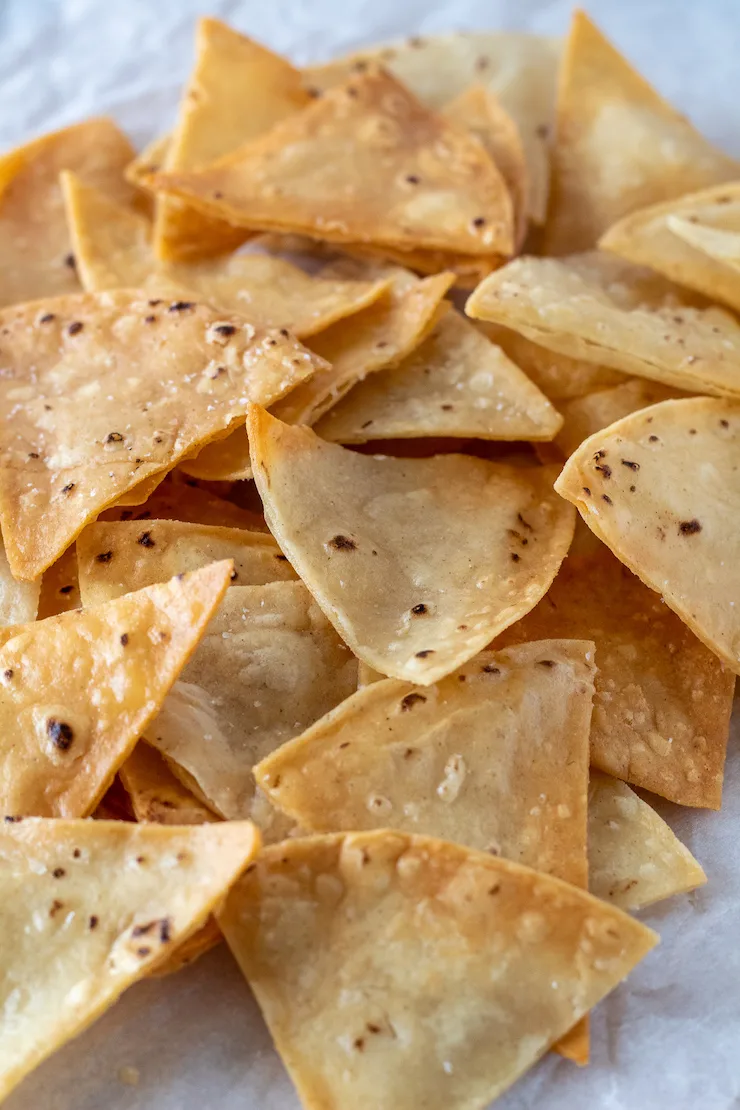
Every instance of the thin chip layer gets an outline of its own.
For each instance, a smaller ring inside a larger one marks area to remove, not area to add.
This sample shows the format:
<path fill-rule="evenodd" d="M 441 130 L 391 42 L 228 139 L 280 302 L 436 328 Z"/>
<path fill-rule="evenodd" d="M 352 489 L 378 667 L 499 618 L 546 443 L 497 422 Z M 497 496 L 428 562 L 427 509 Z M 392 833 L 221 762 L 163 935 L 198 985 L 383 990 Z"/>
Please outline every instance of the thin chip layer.
<path fill-rule="evenodd" d="M 256 996 L 276 1044 L 305 1106 L 391 1106 L 398 1110 L 462 1110 L 485 1105 L 505 1090 L 615 985 L 649 950 L 658 938 L 642 924 L 571 885 L 485 853 L 432 839 L 385 831 L 308 838 L 268 848 L 232 890 L 218 919 L 225 936 Z"/>
<path fill-rule="evenodd" d="M 612 388 L 595 392 L 559 404 L 564 423 L 554 440 L 567 458 L 586 438 L 629 414 L 662 401 L 687 396 L 680 391 L 646 379 L 634 378 Z"/>
<path fill-rule="evenodd" d="M 456 454 L 420 459 L 366 456 L 323 441 L 309 429 L 285 425 L 257 406 L 251 407 L 248 430 L 255 476 L 269 526 L 285 554 L 355 655 L 384 674 L 427 685 L 457 669 L 486 645 L 493 637 L 535 605 L 552 581 L 572 539 L 574 516 L 552 492 L 553 469 L 510 465 Z"/>

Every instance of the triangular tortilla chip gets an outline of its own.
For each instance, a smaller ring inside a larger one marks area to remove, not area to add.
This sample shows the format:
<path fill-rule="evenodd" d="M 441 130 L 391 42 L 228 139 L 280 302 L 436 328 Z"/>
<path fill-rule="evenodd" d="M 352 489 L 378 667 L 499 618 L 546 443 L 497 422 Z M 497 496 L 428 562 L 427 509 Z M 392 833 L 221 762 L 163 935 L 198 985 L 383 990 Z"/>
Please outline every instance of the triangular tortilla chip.
<path fill-rule="evenodd" d="M 241 528 L 254 531 L 268 531 L 262 515 L 239 506 L 200 487 L 191 478 L 182 483 L 166 479 L 142 506 L 121 509 L 120 504 L 103 512 L 98 519 L 105 521 L 132 520 L 173 520 L 220 527 Z"/>
<path fill-rule="evenodd" d="M 508 32 L 465 32 L 445 35 L 415 36 L 405 41 L 381 45 L 323 65 L 310 67 L 303 72 L 312 91 L 320 91 L 345 81 L 374 61 L 383 64 L 423 102 L 439 110 L 474 83 L 481 83 L 494 94 L 517 125 L 526 155 L 529 177 L 528 214 L 535 223 L 544 223 L 549 186 L 549 143 L 554 113 L 556 69 L 560 52 L 560 40 L 526 33 Z"/>
<path fill-rule="evenodd" d="M 504 180 L 479 142 L 424 107 L 411 93 L 384 70 L 375 67 L 315 100 L 301 112 L 279 123 L 267 134 L 201 170 L 162 172 L 154 177 L 155 187 L 180 197 L 207 213 L 252 230 L 299 232 L 330 241 L 445 250 L 475 255 L 510 254 L 513 248 L 513 208 Z"/>
<path fill-rule="evenodd" d="M 13 991 L 14 1007 L 3 1016 L 0 1061 L 0 1097 L 6 1096 L 24 1077 L 62 1045 L 81 1032 L 114 1003 L 127 987 L 153 969 L 203 922 L 259 848 L 259 836 L 249 823 L 217 824 L 199 828 L 166 828 L 122 822 L 28 820 L 0 827 L 0 850 L 3 904 L 13 909 L 4 915 L 2 972 L 7 992 Z"/>
<path fill-rule="evenodd" d="M 242 481 L 251 479 L 253 475 L 246 429 L 242 426 L 233 433 L 223 439 L 208 445 L 196 455 L 181 462 L 179 468 L 181 472 L 199 480 L 212 481 Z"/>
<path fill-rule="evenodd" d="M 430 436 L 468 437 L 501 440 L 529 440 L 552 439 L 562 422 L 552 405 L 505 354 L 454 309 L 439 321 L 427 339 L 398 366 L 375 374 L 359 384 L 315 426 L 318 434 L 327 440 L 355 444 L 375 439 L 416 438 Z"/>
<path fill-rule="evenodd" d="M 526 235 L 528 220 L 528 174 L 523 144 L 517 125 L 494 94 L 481 83 L 470 86 L 456 98 L 445 105 L 442 114 L 452 124 L 471 131 L 481 142 L 501 173 L 511 196 L 514 213 L 514 240 L 515 250 L 520 247 Z"/>
<path fill-rule="evenodd" d="M 225 561 L 164 584 L 156 585 L 93 609 L 70 612 L 44 621 L 4 629 L 0 654 L 3 694 L 4 773 L 0 795 L 0 812 L 10 815 L 82 817 L 91 811 L 155 713 L 198 643 L 229 582 L 231 564 Z"/>
<path fill-rule="evenodd" d="M 225 936 L 256 996 L 276 1044 L 305 1106 L 387 1106 L 399 1110 L 463 1110 L 483 1106 L 503 1091 L 630 971 L 658 940 L 644 925 L 567 883 L 484 853 L 432 839 L 384 831 L 293 840 L 266 850 L 232 890 L 218 919 Z"/>
<path fill-rule="evenodd" d="M 302 339 L 372 304 L 386 290 L 390 279 L 367 282 L 340 281 L 309 275 L 287 261 L 257 253 L 238 254 L 213 261 L 170 263 L 155 260 L 150 240 L 151 226 L 143 216 L 110 200 L 103 193 L 83 184 L 74 174 L 66 173 L 62 177 L 67 216 L 81 283 L 87 292 L 143 286 L 156 295 L 160 278 L 164 284 L 172 281 L 223 310 L 242 313 L 253 324 L 268 327 L 286 327 Z"/>
<path fill-rule="evenodd" d="M 665 898 L 692 890 L 706 882 L 706 876 L 702 868 L 661 817 L 626 784 L 594 770 L 589 785 L 588 818 L 589 888 L 594 895 L 626 911 L 636 911 Z"/>
<path fill-rule="evenodd" d="M 140 188 L 147 188 L 151 176 L 163 168 L 171 140 L 171 133 L 166 133 L 153 139 L 133 158 L 126 167 L 124 176 L 128 182 Z"/>
<path fill-rule="evenodd" d="M 609 389 L 600 391 L 560 403 L 559 408 L 564 420 L 563 426 L 555 437 L 555 441 L 567 458 L 589 436 L 631 413 L 661 401 L 687 396 L 680 391 L 645 379 L 635 378 Z"/>
<path fill-rule="evenodd" d="M 38 605 L 38 619 L 42 620 L 81 607 L 77 561 L 76 547 L 73 543 L 42 576 Z"/>
<path fill-rule="evenodd" d="M 556 139 L 552 153 L 552 184 L 544 244 L 546 253 L 561 255 L 594 247 L 600 235 L 621 217 L 647 205 L 740 177 L 740 164 L 713 146 L 639 75 L 602 34 L 583 11 L 575 11 L 560 74 L 557 107 Z"/>
<path fill-rule="evenodd" d="M 712 298 L 726 303 L 737 311 L 740 306 L 740 184 L 732 184 L 709 189 L 634 212 L 621 220 L 609 229 L 599 242 L 601 247 L 633 262 L 649 266 L 671 279 Z"/>
<path fill-rule="evenodd" d="M 627 417 L 586 440 L 568 461 L 556 484 L 557 492 L 575 504 L 586 523 L 612 551 L 671 607 L 693 632 L 736 673 L 740 672 L 740 552 L 734 520 L 740 509 L 740 470 L 737 465 L 740 436 L 740 402 L 702 397 L 661 403 Z"/>
<path fill-rule="evenodd" d="M 40 602 L 41 580 L 29 581 L 20 581 L 13 577 L 4 548 L 0 541 L 0 627 L 30 622 L 36 619 Z"/>
<path fill-rule="evenodd" d="M 224 559 L 233 560 L 230 581 L 240 585 L 258 585 L 279 580 L 296 579 L 295 573 L 271 536 L 265 533 L 173 521 L 97 522 L 87 527 L 79 536 L 76 544 L 80 590 L 84 606 L 95 605 L 159 582 L 164 582 L 177 574 L 192 571 Z"/>
<path fill-rule="evenodd" d="M 628 376 L 610 368 L 570 357 L 537 344 L 503 325 L 476 321 L 476 326 L 506 353 L 549 399 L 560 409 L 564 401 L 586 395 L 595 391 L 609 389 L 629 380 Z"/>
<path fill-rule="evenodd" d="M 182 97 L 178 119 L 165 152 L 163 169 L 168 172 L 190 171 L 206 165 L 271 129 L 274 124 L 304 107 L 311 100 L 301 83 L 301 75 L 285 60 L 216 19 L 204 17 L 198 21 L 196 35 L 196 62 Z M 173 198 L 158 197 L 155 230 L 155 251 L 160 258 L 171 260 L 205 257 L 235 248 L 247 237 L 243 230 L 218 219 L 209 219 Z"/>
<path fill-rule="evenodd" d="M 255 769 L 255 777 L 273 803 L 313 833 L 391 828 L 434 836 L 499 855 L 586 887 L 586 818 L 591 702 L 593 694 L 593 644 L 576 641 L 539 641 L 500 652 L 483 652 L 454 674 L 424 689 L 389 678 L 360 690 L 314 726 L 264 759 Z"/>
<path fill-rule="evenodd" d="M 71 295 L 0 311 L 5 365 L 14 369 L 0 379 L 0 416 L 4 433 L 0 462 L 0 513 L 3 536 L 12 572 L 19 578 L 34 579 L 64 551 L 87 522 L 143 480 L 168 471 L 181 458 L 243 421 L 249 400 L 273 401 L 324 364 L 287 334 L 256 329 L 241 317 L 225 317 L 209 307 L 189 301 L 165 301 L 134 291 Z"/>
<path fill-rule="evenodd" d="M 165 702 L 160 713 L 146 730 L 146 739 L 166 757 L 174 769 L 186 772 L 185 782 L 217 812 L 230 819 L 249 815 L 259 821 L 265 807 L 261 801 L 253 811 L 255 797 L 254 764 L 290 738 L 299 734 L 356 690 L 357 664 L 301 583 L 278 582 L 265 586 L 231 587 L 210 625 L 195 656 Z M 272 836 L 270 827 L 264 829 L 266 836 Z"/>
<path fill-rule="evenodd" d="M 145 479 L 116 499 L 115 505 L 125 507 L 139 507 L 147 502 L 166 476 L 166 473 L 157 473 Z"/>
<path fill-rule="evenodd" d="M 121 781 L 129 797 L 137 821 L 180 826 L 215 822 L 219 820 L 215 813 L 189 792 L 170 770 L 166 761 L 153 747 L 143 741 L 138 743 L 119 771 Z"/>
<path fill-rule="evenodd" d="M 62 169 L 74 170 L 82 180 L 95 186 L 122 204 L 132 204 L 136 190 L 123 179 L 123 170 L 134 152 L 128 141 L 111 120 L 100 117 L 41 137 L 4 155 L 0 160 L 0 306 L 79 290 L 58 177 Z"/>
<path fill-rule="evenodd" d="M 514 328 L 529 339 L 574 358 L 580 358 L 691 392 L 740 395 L 740 326 L 732 315 L 717 307 L 702 308 L 683 302 L 668 282 L 649 271 L 606 254 L 593 252 L 564 259 L 521 257 L 488 277 L 466 301 L 467 314 Z"/>
<path fill-rule="evenodd" d="M 546 596 L 527 616 L 507 630 L 496 644 L 508 645 L 553 637 L 588 639 L 595 641 L 597 670 L 591 734 L 591 760 L 595 766 L 681 804 L 719 808 L 735 677 L 655 595 L 613 557 L 604 544 L 595 544 L 588 553 L 568 556 Z"/>
<path fill-rule="evenodd" d="M 309 429 L 288 426 L 253 405 L 248 428 L 256 483 L 263 501 L 266 518 L 283 551 L 356 656 L 383 673 L 427 686 L 448 674 L 474 656 L 495 635 L 532 608 L 548 588 L 572 539 L 574 517 L 552 493 L 553 468 L 522 468 L 456 454 L 413 460 L 363 455 L 323 441 Z"/>

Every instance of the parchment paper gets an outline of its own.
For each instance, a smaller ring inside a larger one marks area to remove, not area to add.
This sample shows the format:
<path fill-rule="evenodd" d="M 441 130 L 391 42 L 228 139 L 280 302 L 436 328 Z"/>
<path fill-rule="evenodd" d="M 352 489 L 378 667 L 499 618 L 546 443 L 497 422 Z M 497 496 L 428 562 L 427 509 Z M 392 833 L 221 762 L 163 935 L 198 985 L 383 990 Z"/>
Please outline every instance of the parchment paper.
<path fill-rule="evenodd" d="M 0 0 L 0 145 L 4 147 L 91 114 L 112 113 L 139 144 L 170 125 L 179 87 L 190 65 L 193 17 L 211 11 L 301 62 L 385 38 L 444 30 L 504 27 L 561 35 L 567 25 L 569 5 L 565 0 L 413 0 L 214 0 L 209 4 L 185 0 Z M 684 810 L 658 801 L 658 808 L 702 863 L 710 881 L 700 892 L 662 904 L 642 916 L 662 935 L 662 944 L 593 1015 L 593 1063 L 584 1071 L 551 1055 L 496 1104 L 503 1110 L 727 1110 L 740 1106 L 740 755 L 737 722 L 728 757 L 724 804 L 721 814 Z M 138 984 L 86 1034 L 51 1059 L 7 1101 L 7 1110 L 296 1110 L 298 1104 L 248 990 L 224 947 L 172 978 Z M 740 155 L 740 4 L 735 0 L 591 0 L 585 5 L 634 62 L 714 140 Z"/>

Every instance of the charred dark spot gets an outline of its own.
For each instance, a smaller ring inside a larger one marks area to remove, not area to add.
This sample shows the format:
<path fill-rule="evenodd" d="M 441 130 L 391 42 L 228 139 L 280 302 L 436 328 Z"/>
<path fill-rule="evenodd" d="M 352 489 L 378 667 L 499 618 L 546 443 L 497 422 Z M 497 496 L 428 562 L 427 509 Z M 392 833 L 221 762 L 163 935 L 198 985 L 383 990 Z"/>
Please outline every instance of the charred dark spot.
<path fill-rule="evenodd" d="M 65 877 L 66 873 L 65 869 L 61 867 L 53 868 L 52 875 L 54 878 L 58 878 Z"/>
<path fill-rule="evenodd" d="M 55 314 L 51 313 L 44 313 L 39 319 L 39 323 L 44 324 L 49 323 L 55 320 Z"/>
<path fill-rule="evenodd" d="M 417 175 L 413 174 L 408 174 L 405 179 L 408 184 L 416 185 L 420 183 L 420 179 Z"/>
<path fill-rule="evenodd" d="M 82 331 L 84 326 L 82 322 L 78 321 L 73 321 L 68 325 L 67 332 L 68 336 L 73 336 L 77 334 Z"/>
<path fill-rule="evenodd" d="M 648 437 L 648 441 L 652 443 L 653 442 L 658 442 L 659 438 L 657 435 L 652 434 Z"/>
<path fill-rule="evenodd" d="M 629 490 L 631 492 L 635 492 L 636 490 L 636 486 L 634 485 L 630 485 Z"/>
<path fill-rule="evenodd" d="M 442 404 L 440 407 L 442 411 L 453 411 L 454 406 L 451 404 Z"/>
<path fill-rule="evenodd" d="M 483 673 L 500 674 L 500 669 L 493 664 L 487 663 L 489 664 L 484 664 L 481 668 L 481 672 Z"/>
<path fill-rule="evenodd" d="M 366 1027 L 369 1033 L 374 1034 L 381 1034 L 381 1028 L 373 1023 L 367 1023 Z"/>
<path fill-rule="evenodd" d="M 68 595 L 73 591 L 74 587 L 73 585 L 67 585 L 60 587 L 58 592 L 63 595 Z"/>
<path fill-rule="evenodd" d="M 79 848 L 75 848 L 73 851 L 73 858 L 77 859 L 81 857 L 81 852 Z"/>
<path fill-rule="evenodd" d="M 230 581 L 233 581 L 232 582 L 237 580 L 239 576 L 237 571 L 233 570 L 230 575 Z"/>
<path fill-rule="evenodd" d="M 4 672 L 4 677 L 8 680 L 12 679 L 14 672 L 12 668 L 7 668 Z"/>
<path fill-rule="evenodd" d="M 31 459 L 38 459 L 39 457 L 39 453 L 37 452 L 29 452 L 27 457 Z"/>
<path fill-rule="evenodd" d="M 97 563 L 109 563 L 113 557 L 113 551 L 108 551 L 97 554 L 95 558 Z"/>
<path fill-rule="evenodd" d="M 139 865 L 143 865 L 146 861 L 146 857 L 142 855 L 136 857 L 136 861 Z"/>
<path fill-rule="evenodd" d="M 423 603 L 420 603 L 412 607 L 411 612 L 414 615 L 423 615 L 428 613 L 428 609 L 427 605 Z"/>
<path fill-rule="evenodd" d="M 625 467 L 633 471 L 638 471 L 640 468 L 640 464 L 636 462 L 625 459 L 621 459 L 621 464 Z"/>
<path fill-rule="evenodd" d="M 168 306 L 167 311 L 171 313 L 178 313 L 188 311 L 194 308 L 195 304 L 194 302 L 180 301 L 174 301 Z"/>
<path fill-rule="evenodd" d="M 88 926 L 90 930 L 94 930 L 98 926 L 99 920 L 98 916 L 94 915 L 90 915 L 88 922 Z"/>
<path fill-rule="evenodd" d="M 542 660 L 538 660 L 538 665 L 548 668 L 552 668 L 556 665 L 554 660 L 548 659 L 544 659 Z"/>
<path fill-rule="evenodd" d="M 413 757 L 414 754 L 416 754 L 416 749 L 412 748 L 408 748 L 404 750 L 403 758 L 407 760 Z"/>
<path fill-rule="evenodd" d="M 494 895 L 498 893 L 500 889 L 500 884 L 496 883 L 496 884 L 489 888 L 488 893 L 490 895 Z"/>
<path fill-rule="evenodd" d="M 348 741 L 344 741 L 338 745 L 339 749 L 344 749 L 350 746 L 350 742 Z"/>
<path fill-rule="evenodd" d="M 528 523 L 522 515 L 521 513 L 517 513 L 517 518 L 519 522 L 523 527 L 529 531 L 534 531 L 533 526 Z"/>
<path fill-rule="evenodd" d="M 333 537 L 329 542 L 330 546 L 339 551 L 351 551 L 356 550 L 357 544 L 350 538 L 340 534 Z"/>
<path fill-rule="evenodd" d="M 584 486 L 582 489 L 586 496 L 591 496 L 591 491 L 589 487 Z"/>
<path fill-rule="evenodd" d="M 434 649 L 425 649 L 415 653 L 415 657 L 421 659 L 426 658 L 434 653 Z"/>
<path fill-rule="evenodd" d="M 76 270 L 76 260 L 74 254 L 68 253 L 64 259 L 64 265 L 68 268 L 72 270 Z"/>
<path fill-rule="evenodd" d="M 409 711 L 417 704 L 426 702 L 426 697 L 418 693 L 413 692 L 406 695 L 400 702 L 400 707 L 402 712 Z"/>
<path fill-rule="evenodd" d="M 216 379 L 223 374 L 227 373 L 227 370 L 225 366 L 217 366 L 213 374 L 210 375 L 212 381 Z"/>
<path fill-rule="evenodd" d="M 219 324 L 214 326 L 214 331 L 218 334 L 224 337 L 229 337 L 235 334 L 237 328 L 233 325 L 227 324 Z"/>
<path fill-rule="evenodd" d="M 151 314 L 144 317 L 144 324 L 150 324 L 155 323 L 157 319 L 156 315 Z"/>
<path fill-rule="evenodd" d="M 479 229 L 485 226 L 486 222 L 485 218 L 481 216 L 478 216 L 472 219 L 471 223 L 474 228 Z"/>
<path fill-rule="evenodd" d="M 602 500 L 607 504 L 611 505 L 612 504 L 612 500 L 611 499 L 608 495 L 604 494 L 602 496 Z"/>
<path fill-rule="evenodd" d="M 150 548 L 155 546 L 155 541 L 152 539 L 150 531 L 144 531 L 137 538 L 137 543 L 146 548 Z"/>
<path fill-rule="evenodd" d="M 75 487 L 75 483 L 71 482 L 73 483 L 68 483 L 62 487 L 62 493 L 67 494 L 71 492 Z"/>
<path fill-rule="evenodd" d="M 597 465 L 593 468 L 597 471 L 602 472 L 604 479 L 611 479 L 612 471 L 610 466 L 606 464 L 602 465 Z"/>
<path fill-rule="evenodd" d="M 287 557 L 282 554 L 278 554 L 274 557 L 279 561 L 287 561 Z"/>
<path fill-rule="evenodd" d="M 152 953 L 149 947 L 144 946 L 137 948 L 136 953 L 140 958 L 144 958 Z"/>
<path fill-rule="evenodd" d="M 354 1044 L 355 1049 L 359 1051 L 363 1051 L 365 1043 L 364 1038 L 359 1038 L 355 1039 Z"/>
<path fill-rule="evenodd" d="M 125 647 L 129 642 L 129 638 L 128 634 L 124 632 L 120 636 L 120 644 Z"/>
<path fill-rule="evenodd" d="M 692 435 L 696 435 L 697 433 L 697 429 L 695 428 L 690 428 L 689 430 L 689 434 Z"/>
<path fill-rule="evenodd" d="M 108 443 L 118 443 L 123 441 L 124 437 L 120 432 L 114 431 L 107 434 L 105 442 Z"/>
<path fill-rule="evenodd" d="M 693 520 L 680 522 L 679 527 L 679 532 L 683 535 L 690 535 L 700 533 L 703 527 L 697 519 L 691 519 Z"/>
<path fill-rule="evenodd" d="M 69 749 L 74 739 L 74 733 L 72 728 L 67 722 L 61 721 L 53 717 L 49 717 L 46 722 L 46 728 L 47 734 L 57 748 L 64 751 Z"/>
<path fill-rule="evenodd" d="M 58 912 L 63 908 L 63 903 L 56 899 L 52 903 L 49 911 L 49 915 L 51 918 L 55 917 Z"/>

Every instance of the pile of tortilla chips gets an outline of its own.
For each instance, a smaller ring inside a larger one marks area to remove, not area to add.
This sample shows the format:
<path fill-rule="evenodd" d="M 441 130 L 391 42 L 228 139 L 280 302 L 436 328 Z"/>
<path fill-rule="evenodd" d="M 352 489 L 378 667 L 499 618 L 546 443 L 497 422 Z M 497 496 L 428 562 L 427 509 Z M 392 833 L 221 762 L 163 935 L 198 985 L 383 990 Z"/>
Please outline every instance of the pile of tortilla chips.
<path fill-rule="evenodd" d="M 304 1107 L 482 1110 L 551 1048 L 580 1066 L 589 1063 L 589 1013 L 659 940 L 633 912 L 706 883 L 704 870 L 650 803 L 650 791 L 679 805 L 718 810 L 740 646 L 740 203 L 740 166 L 708 143 L 626 61 L 583 13 L 575 13 L 567 42 L 505 32 L 447 35 L 372 48 L 303 69 L 213 18 L 198 22 L 195 63 L 173 126 L 137 156 L 112 120 L 94 119 L 37 139 L 0 158 L 0 714 L 3 718 L 0 847 L 0 1099 L 143 976 L 173 974 L 225 939 L 250 984 Z"/>

